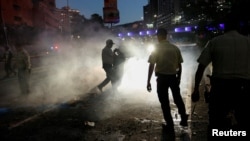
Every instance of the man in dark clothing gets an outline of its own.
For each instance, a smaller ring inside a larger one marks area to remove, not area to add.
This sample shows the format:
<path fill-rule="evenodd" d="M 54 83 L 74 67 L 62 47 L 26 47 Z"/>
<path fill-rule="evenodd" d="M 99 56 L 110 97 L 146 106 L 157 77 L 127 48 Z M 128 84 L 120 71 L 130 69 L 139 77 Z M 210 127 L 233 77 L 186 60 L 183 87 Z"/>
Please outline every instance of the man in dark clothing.
<path fill-rule="evenodd" d="M 4 58 L 5 66 L 4 65 L 5 69 L 6 75 L 5 77 L 9 77 L 12 73 L 15 75 L 16 75 L 16 73 L 13 69 L 12 66 L 12 62 L 13 54 L 11 50 L 8 46 L 5 46 Z"/>
<path fill-rule="evenodd" d="M 105 87 L 110 81 L 113 86 L 114 81 L 113 74 L 113 54 L 112 47 L 114 43 L 111 39 L 107 39 L 109 40 L 106 40 L 106 45 L 102 50 L 102 62 L 103 68 L 106 73 L 106 78 L 97 86 L 100 91 L 102 92 L 103 87 Z"/>
<path fill-rule="evenodd" d="M 247 37 L 240 34 L 237 30 L 238 25 L 236 15 L 232 15 L 230 14 L 225 24 L 225 28 L 226 32 L 222 35 L 214 38 L 208 42 L 201 54 L 197 60 L 199 64 L 196 72 L 195 79 L 195 86 L 192 95 L 192 101 L 196 103 L 199 99 L 199 86 L 205 69 L 211 62 L 212 66 L 211 89 L 209 96 L 209 102 L 208 111 L 209 119 L 208 136 L 208 140 L 215 140 L 213 134 L 213 129 L 216 129 L 220 131 L 239 131 L 248 136 L 249 132 L 249 125 L 250 117 L 248 111 L 249 111 L 250 85 L 250 39 Z M 246 136 L 243 140 L 245 141 L 247 138 Z M 235 137 L 235 141 L 239 138 Z M 236 135 L 241 137 L 242 135 Z"/>
<path fill-rule="evenodd" d="M 178 111 L 181 116 L 181 120 L 180 125 L 184 126 L 188 126 L 187 122 L 188 116 L 186 112 L 185 106 L 180 93 L 180 87 L 179 87 L 181 76 L 182 67 L 181 64 L 183 61 L 181 53 L 178 47 L 170 43 L 166 40 L 167 36 L 167 32 L 165 29 L 161 28 L 157 30 L 157 37 L 159 42 L 156 46 L 155 50 L 152 52 L 148 60 L 149 64 L 148 75 L 147 86 L 147 90 L 151 92 L 151 84 L 150 82 L 152 74 L 155 68 L 155 73 L 157 77 L 157 91 L 159 100 L 161 104 L 161 106 L 163 113 L 164 118 L 167 124 L 167 127 L 173 129 L 174 125 L 173 119 L 172 118 L 170 106 L 168 89 L 170 88 L 172 92 L 174 103 L 177 105 Z"/>
<path fill-rule="evenodd" d="M 21 92 L 24 95 L 26 95 L 30 93 L 30 86 L 29 81 L 31 70 L 31 65 L 30 56 L 28 52 L 22 47 L 22 44 L 18 43 L 16 45 L 16 50 L 17 52 L 15 56 L 16 61 L 15 62 L 15 67 L 17 68 L 18 74 L 18 80 Z"/>

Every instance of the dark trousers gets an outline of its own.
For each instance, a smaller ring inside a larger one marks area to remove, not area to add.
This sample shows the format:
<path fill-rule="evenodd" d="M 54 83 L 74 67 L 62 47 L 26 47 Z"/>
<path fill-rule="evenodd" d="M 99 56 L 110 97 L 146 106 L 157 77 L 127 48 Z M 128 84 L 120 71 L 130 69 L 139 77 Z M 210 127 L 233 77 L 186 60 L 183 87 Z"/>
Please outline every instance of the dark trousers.
<path fill-rule="evenodd" d="M 14 73 L 15 75 L 15 71 L 12 69 L 11 62 L 11 61 L 7 62 L 5 64 L 5 69 L 6 75 L 7 77 L 11 75 L 11 73 Z"/>
<path fill-rule="evenodd" d="M 113 75 L 113 69 L 112 65 L 103 65 L 103 68 L 106 74 L 106 78 L 97 86 L 102 89 L 104 87 L 110 82 L 111 82 L 112 86 L 114 82 Z"/>
<path fill-rule="evenodd" d="M 159 100 L 161 104 L 161 106 L 163 113 L 164 118 L 167 123 L 167 125 L 174 125 L 171 113 L 171 109 L 170 106 L 168 89 L 170 88 L 171 89 L 174 102 L 176 105 L 178 109 L 179 114 L 183 117 L 186 116 L 186 111 L 184 103 L 180 93 L 180 89 L 178 81 L 176 77 L 176 75 L 167 75 L 157 74 L 157 91 Z"/>
<path fill-rule="evenodd" d="M 18 80 L 20 88 L 22 94 L 27 95 L 25 94 L 29 94 L 30 90 L 29 83 L 29 73 L 27 69 L 18 69 Z"/>
<path fill-rule="evenodd" d="M 211 81 L 211 90 L 209 100 L 209 125 L 208 136 L 212 136 L 212 129 L 227 130 L 234 129 L 232 130 L 242 131 L 246 131 L 249 129 L 250 123 L 249 125 L 250 118 L 249 114 L 250 100 L 250 80 L 236 79 L 224 79 L 212 78 Z M 250 134 L 248 130 L 247 134 Z"/>

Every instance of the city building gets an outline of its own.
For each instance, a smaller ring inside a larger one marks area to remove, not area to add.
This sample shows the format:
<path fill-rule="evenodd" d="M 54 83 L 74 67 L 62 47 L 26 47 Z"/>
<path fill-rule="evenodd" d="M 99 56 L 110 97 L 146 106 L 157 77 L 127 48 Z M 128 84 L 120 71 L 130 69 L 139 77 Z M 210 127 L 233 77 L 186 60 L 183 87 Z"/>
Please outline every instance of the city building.
<path fill-rule="evenodd" d="M 1 0 L 0 3 L 0 7 L 1 17 L 0 22 L 1 20 L 1 25 L 8 26 L 6 25 L 15 26 L 22 25 L 33 26 L 33 14 L 32 16 L 33 10 L 33 4 L 31 0 Z"/>
<path fill-rule="evenodd" d="M 33 12 L 29 14 L 32 14 L 33 18 L 33 23 L 34 27 L 44 30 L 52 31 L 56 31 L 58 28 L 58 21 L 59 21 L 58 17 L 56 13 L 56 9 L 55 0 L 33 0 L 33 8 L 32 6 Z"/>
<path fill-rule="evenodd" d="M 38 33 L 47 33 L 43 36 L 52 37 L 60 32 L 62 36 L 63 35 L 68 36 L 74 34 L 71 32 L 79 32 L 79 30 L 73 28 L 81 25 L 81 28 L 85 20 L 84 16 L 80 15 L 80 10 L 71 9 L 68 5 L 60 9 L 56 8 L 55 0 L 0 0 L 0 12 L 1 16 L 0 21 L 0 34 L 1 44 L 3 43 L 2 41 L 4 40 L 13 42 L 22 35 L 24 39 L 18 39 L 20 40 L 24 40 L 26 35 L 29 37 Z"/>
<path fill-rule="evenodd" d="M 148 28 L 152 28 L 156 27 L 158 14 L 158 1 L 156 0 L 148 0 L 148 4 L 147 5 L 143 7 L 144 19 L 145 26 Z"/>

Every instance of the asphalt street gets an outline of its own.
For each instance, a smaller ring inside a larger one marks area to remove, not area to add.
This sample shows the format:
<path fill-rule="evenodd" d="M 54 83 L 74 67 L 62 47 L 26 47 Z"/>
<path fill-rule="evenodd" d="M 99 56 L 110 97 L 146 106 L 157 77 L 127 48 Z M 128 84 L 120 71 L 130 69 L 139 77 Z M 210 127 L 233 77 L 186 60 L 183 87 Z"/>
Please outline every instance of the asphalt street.
<path fill-rule="evenodd" d="M 139 140 L 144 141 L 171 140 L 179 141 L 183 140 L 187 141 L 191 140 L 196 141 L 205 141 L 207 120 L 206 115 L 206 103 L 202 101 L 194 106 L 191 102 L 190 98 L 193 75 L 191 71 L 184 71 L 183 74 L 185 76 L 181 85 L 182 93 L 189 117 L 189 128 L 184 128 L 179 125 L 180 118 L 177 112 L 175 105 L 171 104 L 173 114 L 175 122 L 175 131 L 171 132 L 161 126 L 163 122 L 161 109 L 156 95 L 150 95 L 145 92 L 138 92 L 146 94 L 135 95 L 138 91 L 129 92 L 122 88 L 119 94 L 113 95 L 108 87 L 102 94 L 95 89 L 90 92 L 81 92 L 77 91 L 74 95 L 71 95 L 66 98 L 62 91 L 54 91 L 60 95 L 56 99 L 49 96 L 48 88 L 47 83 L 51 83 L 50 75 L 57 72 L 50 66 L 37 66 L 32 69 L 31 80 L 31 89 L 40 93 L 35 96 L 20 96 L 18 93 L 18 86 L 16 76 L 0 80 L 1 93 L 0 114 L 1 138 L 4 140 L 33 140 L 48 140 L 63 140 L 110 141 L 114 140 L 129 141 L 135 141 Z M 186 66 L 192 67 L 188 62 L 194 60 L 189 58 L 188 54 L 183 55 L 188 58 Z M 73 79 L 74 82 L 80 82 L 84 83 L 84 81 L 74 78 Z M 80 85 L 74 88 L 82 90 Z M 0 75 L 3 76 L 3 70 Z M 42 93 L 40 92 L 42 88 Z M 191 57 L 195 58 L 196 56 Z"/>

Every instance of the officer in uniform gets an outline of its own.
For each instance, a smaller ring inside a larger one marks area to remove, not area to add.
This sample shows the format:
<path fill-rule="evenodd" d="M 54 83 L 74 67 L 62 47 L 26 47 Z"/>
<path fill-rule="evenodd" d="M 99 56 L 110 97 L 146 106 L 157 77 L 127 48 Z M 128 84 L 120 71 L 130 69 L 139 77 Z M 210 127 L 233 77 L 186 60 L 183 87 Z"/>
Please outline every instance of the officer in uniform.
<path fill-rule="evenodd" d="M 232 130 L 245 131 L 249 128 L 249 124 L 250 118 L 248 113 L 249 109 L 250 79 L 250 39 L 245 36 L 240 34 L 237 30 L 240 24 L 236 14 L 235 16 L 233 13 L 228 15 L 225 24 L 225 34 L 216 37 L 210 40 L 205 47 L 201 54 L 197 60 L 199 64 L 195 76 L 195 86 L 192 95 L 192 101 L 196 103 L 199 99 L 199 85 L 205 69 L 211 62 L 212 66 L 212 76 L 210 81 L 211 85 L 211 88 L 209 96 L 209 104 L 208 108 L 209 121 L 208 140 L 215 140 L 211 138 L 212 133 L 212 129 L 218 129 L 222 131 L 228 130 Z"/>
<path fill-rule="evenodd" d="M 174 103 L 177 105 L 178 111 L 181 116 L 181 120 L 180 125 L 183 126 L 188 126 L 187 120 L 188 118 L 183 100 L 180 93 L 180 87 L 179 87 L 181 76 L 182 68 L 181 64 L 183 61 L 183 59 L 180 51 L 179 48 L 172 44 L 167 41 L 167 33 L 166 29 L 162 28 L 161 28 L 157 30 L 157 36 L 159 43 L 157 44 L 155 49 L 151 54 L 148 60 L 149 64 L 148 77 L 147 86 L 147 90 L 151 92 L 151 84 L 150 82 L 152 74 L 155 68 L 155 74 L 157 78 L 157 91 L 159 100 L 161 104 L 161 106 L 163 113 L 164 118 L 167 123 L 167 127 L 173 129 L 174 127 L 174 123 L 172 118 L 169 97 L 168 89 L 170 88 L 172 92 Z"/>

